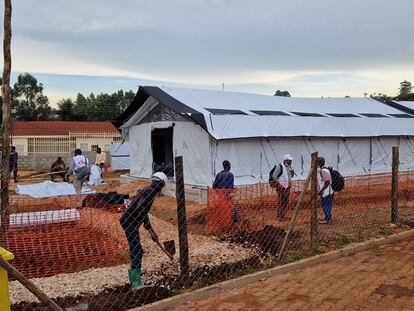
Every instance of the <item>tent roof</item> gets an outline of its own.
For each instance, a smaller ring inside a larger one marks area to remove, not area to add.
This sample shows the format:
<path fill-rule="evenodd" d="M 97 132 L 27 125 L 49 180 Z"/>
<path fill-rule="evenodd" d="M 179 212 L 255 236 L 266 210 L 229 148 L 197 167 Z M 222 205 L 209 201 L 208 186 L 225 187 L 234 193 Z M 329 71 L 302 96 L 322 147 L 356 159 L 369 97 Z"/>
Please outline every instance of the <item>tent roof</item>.
<path fill-rule="evenodd" d="M 140 87 L 138 92 L 131 105 L 118 119 L 118 125 L 125 124 L 143 105 L 150 96 L 171 109 L 194 120 L 216 139 L 229 139 L 255 137 L 290 137 L 294 136 L 307 137 L 357 137 L 414 135 L 414 123 L 411 116 L 398 109 L 370 98 L 304 98 L 282 97 L 253 94 L 205 90 L 162 87 Z"/>
<path fill-rule="evenodd" d="M 414 101 L 397 101 L 395 102 L 407 109 L 407 112 L 409 112 L 413 114 L 414 116 Z"/>

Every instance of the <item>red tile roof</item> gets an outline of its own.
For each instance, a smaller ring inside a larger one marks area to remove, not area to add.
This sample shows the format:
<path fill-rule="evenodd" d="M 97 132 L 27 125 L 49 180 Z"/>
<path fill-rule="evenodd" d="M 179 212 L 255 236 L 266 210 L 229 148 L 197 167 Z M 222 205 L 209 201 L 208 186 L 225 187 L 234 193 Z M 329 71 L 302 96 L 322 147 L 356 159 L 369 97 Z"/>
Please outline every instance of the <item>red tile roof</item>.
<path fill-rule="evenodd" d="M 13 123 L 12 136 L 31 136 L 35 135 L 39 136 L 50 135 L 67 135 L 70 133 L 108 133 L 119 134 L 118 130 L 114 127 L 112 123 L 108 122 L 89 122 L 67 121 L 19 121 Z"/>

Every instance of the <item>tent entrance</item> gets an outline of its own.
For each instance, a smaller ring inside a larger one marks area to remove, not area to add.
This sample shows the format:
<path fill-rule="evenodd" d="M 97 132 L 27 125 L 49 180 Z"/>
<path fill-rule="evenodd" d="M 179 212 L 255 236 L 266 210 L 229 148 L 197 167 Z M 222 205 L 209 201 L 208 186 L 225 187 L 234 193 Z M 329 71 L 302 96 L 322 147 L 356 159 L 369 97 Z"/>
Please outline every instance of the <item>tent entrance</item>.
<path fill-rule="evenodd" d="M 161 171 L 165 173 L 169 177 L 174 177 L 173 154 L 173 127 L 168 128 L 160 129 L 154 129 L 151 134 L 152 151 L 153 159 L 153 172 Z"/>

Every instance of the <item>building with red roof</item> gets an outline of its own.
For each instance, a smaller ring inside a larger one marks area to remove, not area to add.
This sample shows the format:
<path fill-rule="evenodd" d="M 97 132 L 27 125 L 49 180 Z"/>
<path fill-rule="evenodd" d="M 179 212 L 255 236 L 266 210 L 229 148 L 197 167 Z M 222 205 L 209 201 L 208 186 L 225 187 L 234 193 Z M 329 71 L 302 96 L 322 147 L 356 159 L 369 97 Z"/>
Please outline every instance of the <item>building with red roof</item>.
<path fill-rule="evenodd" d="M 46 168 L 57 156 L 61 156 L 64 160 L 69 161 L 74 149 L 80 148 L 84 154 L 89 154 L 91 161 L 95 161 L 93 157 L 96 150 L 99 146 L 104 151 L 109 152 L 112 143 L 121 141 L 121 135 L 111 122 L 90 122 L 68 121 L 18 121 L 13 123 L 12 132 L 12 143 L 19 154 L 19 167 L 25 169 L 33 169 Z"/>

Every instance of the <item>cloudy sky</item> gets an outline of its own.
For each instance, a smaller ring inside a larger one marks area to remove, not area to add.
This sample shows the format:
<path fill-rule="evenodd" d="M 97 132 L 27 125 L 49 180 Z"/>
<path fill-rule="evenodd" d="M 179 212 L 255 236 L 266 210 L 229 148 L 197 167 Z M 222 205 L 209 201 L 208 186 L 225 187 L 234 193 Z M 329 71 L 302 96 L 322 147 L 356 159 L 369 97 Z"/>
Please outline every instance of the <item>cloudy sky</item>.
<path fill-rule="evenodd" d="M 32 72 L 44 85 L 46 94 L 53 100 L 74 95 L 78 92 L 110 92 L 119 89 L 137 89 L 138 84 L 163 85 L 221 89 L 224 82 L 225 90 L 273 94 L 276 89 L 288 90 L 293 96 L 361 96 L 365 93 L 380 92 L 395 95 L 400 82 L 405 79 L 414 81 L 414 24 L 412 20 L 414 0 L 262 0 L 115 0 L 13 0 L 13 39 L 12 50 L 14 79 L 19 72 Z"/>

